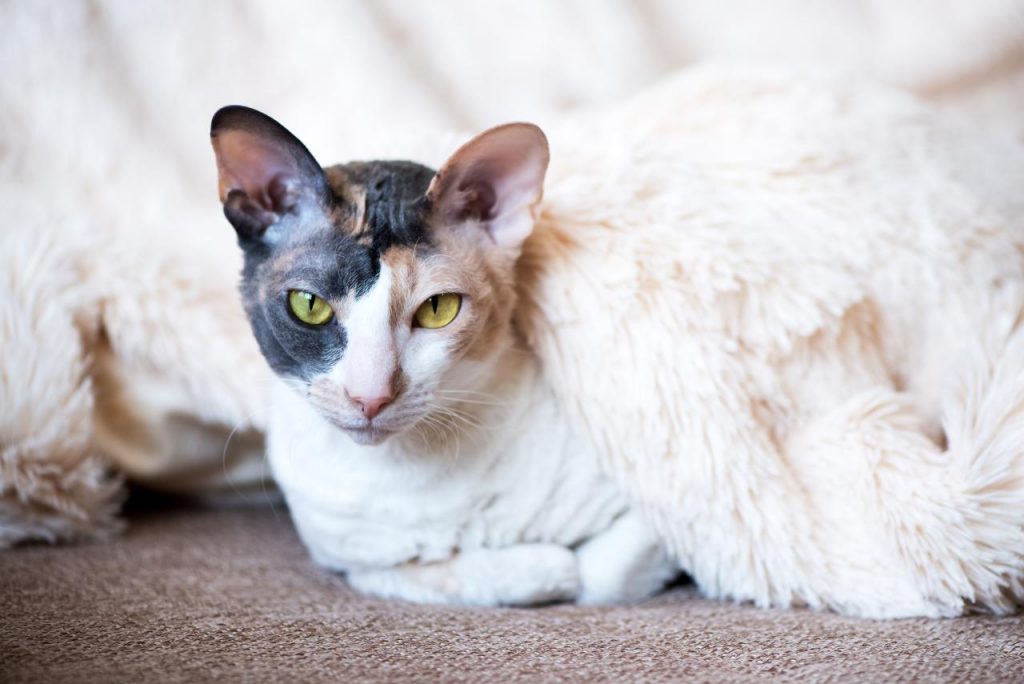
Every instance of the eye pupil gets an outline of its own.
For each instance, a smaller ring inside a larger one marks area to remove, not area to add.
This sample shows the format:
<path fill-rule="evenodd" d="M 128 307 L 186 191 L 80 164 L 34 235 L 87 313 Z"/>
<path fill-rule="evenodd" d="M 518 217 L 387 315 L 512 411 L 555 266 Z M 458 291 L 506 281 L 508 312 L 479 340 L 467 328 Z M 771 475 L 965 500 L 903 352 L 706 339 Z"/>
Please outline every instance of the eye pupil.
<path fill-rule="evenodd" d="M 315 326 L 322 326 L 329 322 L 333 316 L 333 312 L 330 306 L 323 299 L 312 293 L 299 290 L 291 290 L 288 294 L 288 304 L 292 312 L 301 322 Z"/>
<path fill-rule="evenodd" d="M 414 326 L 430 329 L 436 329 L 445 327 L 453 321 L 460 311 L 462 300 L 461 295 L 453 293 L 441 293 L 433 295 L 422 301 L 415 313 L 413 319 Z"/>

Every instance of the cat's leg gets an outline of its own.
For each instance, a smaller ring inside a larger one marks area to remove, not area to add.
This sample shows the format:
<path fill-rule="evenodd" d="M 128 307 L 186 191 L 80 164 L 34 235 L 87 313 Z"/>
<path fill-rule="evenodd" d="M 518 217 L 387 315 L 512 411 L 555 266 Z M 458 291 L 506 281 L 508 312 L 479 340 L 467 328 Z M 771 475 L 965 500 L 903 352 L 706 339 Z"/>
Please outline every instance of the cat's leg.
<path fill-rule="evenodd" d="M 396 598 L 419 603 L 454 604 L 484 606 L 523 606 L 574 600 L 578 595 L 580 585 L 575 555 L 567 548 L 552 544 L 522 544 L 496 549 L 477 549 L 462 551 L 448 560 L 428 563 L 409 563 L 389 568 L 354 570 L 348 571 L 348 580 L 351 586 L 363 593 L 384 598 Z"/>
<path fill-rule="evenodd" d="M 669 555 L 653 530 L 636 511 L 628 511 L 614 522 L 608 529 L 593 537 L 579 547 L 576 552 L 580 578 L 581 590 L 576 602 L 584 604 L 601 604 L 639 601 L 656 593 L 680 573 L 679 565 Z"/>

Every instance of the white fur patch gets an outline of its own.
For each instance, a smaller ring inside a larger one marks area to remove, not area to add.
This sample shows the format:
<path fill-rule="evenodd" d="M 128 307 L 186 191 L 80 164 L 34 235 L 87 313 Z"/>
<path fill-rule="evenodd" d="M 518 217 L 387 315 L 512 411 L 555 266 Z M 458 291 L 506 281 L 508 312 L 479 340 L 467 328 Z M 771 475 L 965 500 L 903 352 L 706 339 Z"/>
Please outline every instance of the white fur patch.
<path fill-rule="evenodd" d="M 347 391 L 351 397 L 367 397 L 390 396 L 395 391 L 392 383 L 400 362 L 394 331 L 389 319 L 389 303 L 392 287 L 392 275 L 390 267 L 381 262 L 379 276 L 369 292 L 355 300 L 344 321 L 347 343 L 341 360 L 328 376 Z"/>

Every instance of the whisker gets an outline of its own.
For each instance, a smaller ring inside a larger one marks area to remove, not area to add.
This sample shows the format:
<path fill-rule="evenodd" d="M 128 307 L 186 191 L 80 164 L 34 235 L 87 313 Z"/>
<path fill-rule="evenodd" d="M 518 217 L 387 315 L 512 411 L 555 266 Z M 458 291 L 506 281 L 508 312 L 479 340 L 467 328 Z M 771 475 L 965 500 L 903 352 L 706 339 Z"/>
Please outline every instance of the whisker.
<path fill-rule="evenodd" d="M 445 394 L 467 394 L 481 396 L 485 396 L 494 398 L 498 396 L 497 394 L 477 390 L 454 388 L 438 388 L 434 392 Z"/>
<path fill-rule="evenodd" d="M 467 424 L 478 428 L 482 425 L 476 420 L 474 415 L 468 412 L 449 406 L 434 405 L 438 412 L 445 414 L 457 419 L 461 420 Z"/>
<path fill-rule="evenodd" d="M 437 389 L 434 393 L 440 397 L 447 397 L 454 398 L 458 400 L 466 400 L 491 401 L 497 403 L 509 403 L 508 400 L 503 399 L 497 394 L 467 390 Z"/>
<path fill-rule="evenodd" d="M 481 423 L 470 416 L 461 412 L 454 411 L 447 407 L 432 405 L 432 411 L 430 414 L 433 420 L 441 420 L 445 421 L 450 432 L 457 438 L 464 436 L 473 436 L 491 427 Z"/>
<path fill-rule="evenodd" d="M 221 464 L 222 474 L 232 493 L 244 499 L 245 495 L 237 486 L 236 482 L 229 476 L 226 461 L 228 449 L 233 438 L 238 431 L 242 428 L 243 424 L 248 424 L 251 428 L 252 420 L 252 412 L 247 412 L 244 417 L 233 426 L 226 439 L 222 451 Z M 266 450 L 264 447 L 263 454 L 263 458 L 266 459 Z"/>
<path fill-rule="evenodd" d="M 511 402 L 505 401 L 491 401 L 460 397 L 446 397 L 445 395 L 441 395 L 441 397 L 459 404 L 469 404 L 485 406 L 507 406 L 511 404 Z"/>

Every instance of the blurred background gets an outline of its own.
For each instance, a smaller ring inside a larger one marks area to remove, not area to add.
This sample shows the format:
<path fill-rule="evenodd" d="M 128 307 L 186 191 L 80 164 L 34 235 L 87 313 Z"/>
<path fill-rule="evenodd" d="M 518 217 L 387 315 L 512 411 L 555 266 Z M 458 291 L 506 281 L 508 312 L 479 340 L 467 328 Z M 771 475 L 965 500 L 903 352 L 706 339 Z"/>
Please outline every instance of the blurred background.
<path fill-rule="evenodd" d="M 262 0 L 2 0 L 0 6 L 4 37 L 0 46 L 0 198 L 19 223 L 38 226 L 96 221 L 129 229 L 151 221 L 164 229 L 220 220 L 215 197 L 214 166 L 207 138 L 210 115 L 224 103 L 244 103 L 267 111 L 295 131 L 325 163 L 378 155 L 402 156 L 409 141 L 448 131 L 475 131 L 506 120 L 526 119 L 542 123 L 566 109 L 617 102 L 675 69 L 706 60 L 801 65 L 840 65 L 910 90 L 982 126 L 1006 128 L 1024 137 L 1024 2 L 1018 0 L 304 0 L 293 2 Z"/>

